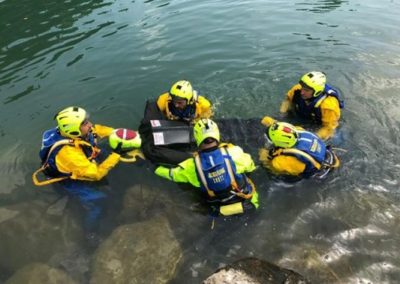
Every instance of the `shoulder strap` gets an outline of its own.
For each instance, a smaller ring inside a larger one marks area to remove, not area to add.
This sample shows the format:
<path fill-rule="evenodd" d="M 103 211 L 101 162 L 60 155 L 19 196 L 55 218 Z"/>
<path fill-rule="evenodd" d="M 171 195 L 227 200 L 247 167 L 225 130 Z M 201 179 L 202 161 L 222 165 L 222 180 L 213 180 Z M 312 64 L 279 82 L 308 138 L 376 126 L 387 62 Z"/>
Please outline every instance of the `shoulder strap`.
<path fill-rule="evenodd" d="M 314 106 L 314 108 L 318 108 L 321 104 L 323 101 L 327 96 L 325 93 L 323 96 L 322 94 L 321 98 L 320 96 Z"/>
<path fill-rule="evenodd" d="M 278 151 L 284 154 L 292 154 L 299 155 L 303 157 L 309 161 L 313 166 L 319 170 L 321 168 L 321 164 L 316 161 L 312 156 L 305 152 L 297 149 L 292 149 L 292 148 L 290 149 L 279 149 Z"/>
<path fill-rule="evenodd" d="M 37 186 L 42 186 L 50 184 L 64 180 L 68 178 L 68 176 L 66 176 L 55 178 L 49 179 L 42 181 L 39 180 L 37 176 L 39 173 L 44 171 L 48 166 L 48 160 L 52 152 L 58 147 L 64 145 L 74 145 L 74 141 L 70 139 L 65 139 L 55 142 L 48 152 L 47 156 L 45 161 L 40 168 L 33 173 L 32 176 L 33 183 Z"/>
<path fill-rule="evenodd" d="M 240 190 L 237 184 L 230 160 L 228 157 L 224 157 L 224 159 L 226 163 L 229 176 L 230 176 L 232 188 L 236 191 Z M 229 155 L 227 151 L 226 146 L 222 147 L 220 149 L 223 155 L 227 156 Z"/>
<path fill-rule="evenodd" d="M 84 141 L 68 139 L 63 139 L 53 144 L 48 153 L 45 161 L 40 168 L 33 173 L 32 176 L 33 183 L 37 186 L 42 186 L 50 184 L 64 180 L 68 178 L 69 178 L 69 176 L 65 176 L 54 178 L 49 179 L 42 181 L 38 180 L 38 175 L 39 173 L 44 171 L 48 166 L 48 160 L 51 154 L 56 148 L 64 145 L 68 145 L 75 146 L 80 145 L 94 147 L 89 143 Z"/>
<path fill-rule="evenodd" d="M 200 156 L 197 152 L 194 156 L 194 158 L 198 173 L 202 183 L 210 197 L 215 197 L 215 193 L 208 187 L 207 181 L 204 174 L 201 163 Z"/>
<path fill-rule="evenodd" d="M 233 171 L 230 159 L 227 157 L 223 158 L 225 159 L 228 171 L 229 176 L 230 176 L 232 188 L 234 189 L 236 195 L 240 197 L 245 199 L 249 199 L 252 197 L 253 193 L 255 187 L 251 183 L 252 187 L 252 191 L 249 193 L 248 194 L 244 194 L 242 189 L 240 189 L 238 185 L 234 174 Z M 227 146 L 225 146 L 220 148 L 222 153 L 226 155 L 227 156 L 229 155 L 227 150 Z"/>
<path fill-rule="evenodd" d="M 48 163 L 48 160 L 52 152 L 57 148 L 64 145 L 75 145 L 74 142 L 74 140 L 70 139 L 65 139 L 58 141 L 52 145 L 52 146 L 48 152 L 45 162 L 42 164 L 45 165 Z"/>

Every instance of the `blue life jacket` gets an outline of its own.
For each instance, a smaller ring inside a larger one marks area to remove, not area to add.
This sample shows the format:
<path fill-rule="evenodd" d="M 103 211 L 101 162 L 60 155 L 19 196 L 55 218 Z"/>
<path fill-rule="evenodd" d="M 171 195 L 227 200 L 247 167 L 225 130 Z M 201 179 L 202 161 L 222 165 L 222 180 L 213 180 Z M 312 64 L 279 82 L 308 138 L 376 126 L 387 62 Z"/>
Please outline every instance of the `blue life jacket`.
<path fill-rule="evenodd" d="M 197 176 L 200 182 L 201 190 L 208 195 L 210 201 L 216 201 L 224 203 L 238 202 L 238 194 L 248 194 L 252 192 L 252 188 L 245 175 L 245 174 L 237 174 L 235 164 L 225 148 L 221 147 L 211 151 L 201 151 L 195 157 Z M 232 178 L 231 175 L 230 170 L 232 174 Z M 239 188 L 234 188 L 236 186 Z"/>
<path fill-rule="evenodd" d="M 187 105 L 185 109 L 181 110 L 177 109 L 173 103 L 172 104 L 172 100 L 169 104 L 169 109 L 172 115 L 176 116 L 177 117 L 181 120 L 187 121 L 191 120 L 195 117 L 196 109 L 196 104 L 193 104 Z"/>
<path fill-rule="evenodd" d="M 53 128 L 44 132 L 42 138 L 42 146 L 38 156 L 40 156 L 42 165 L 45 163 L 48 165 L 45 170 L 45 174 L 52 177 L 69 176 L 70 174 L 61 173 L 57 168 L 56 163 L 56 156 L 63 146 L 68 145 L 74 145 L 74 141 L 63 136 L 59 132 L 57 128 Z M 94 148 L 82 145 L 82 148 L 85 154 L 89 158 L 92 154 Z M 93 134 L 90 134 L 87 142 L 94 147 L 95 145 L 95 138 Z M 57 143 L 59 144 L 50 153 L 50 149 Z"/>
<path fill-rule="evenodd" d="M 281 149 L 280 154 L 294 156 L 301 161 L 307 166 L 302 174 L 303 177 L 309 177 L 313 175 L 320 170 L 323 163 L 325 161 L 327 149 L 325 144 L 319 137 L 312 133 L 307 131 L 299 131 L 299 135 L 298 140 L 294 147 L 287 149 Z"/>
<path fill-rule="evenodd" d="M 344 106 L 344 102 L 341 95 L 339 91 L 326 84 L 323 92 L 318 96 L 307 101 L 301 98 L 301 90 L 295 90 L 293 98 L 293 102 L 295 106 L 295 111 L 300 117 L 308 119 L 312 119 L 320 123 L 322 122 L 321 110 L 320 106 L 322 102 L 326 97 L 331 96 L 335 97 L 338 100 L 341 110 Z"/>

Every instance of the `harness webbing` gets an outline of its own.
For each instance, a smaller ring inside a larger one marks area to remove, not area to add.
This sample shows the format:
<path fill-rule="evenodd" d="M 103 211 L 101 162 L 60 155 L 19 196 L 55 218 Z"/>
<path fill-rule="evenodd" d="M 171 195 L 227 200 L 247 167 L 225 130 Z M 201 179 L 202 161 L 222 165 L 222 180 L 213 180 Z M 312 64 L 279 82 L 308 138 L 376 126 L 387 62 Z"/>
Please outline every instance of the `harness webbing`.
<path fill-rule="evenodd" d="M 324 100 L 327 96 L 325 93 L 324 95 L 320 97 L 314 106 L 314 108 L 318 108 L 320 105 Z"/>
<path fill-rule="evenodd" d="M 98 153 L 93 146 L 89 143 L 85 141 L 68 139 L 65 139 L 58 141 L 53 144 L 48 153 L 46 159 L 40 168 L 33 173 L 32 176 L 33 183 L 37 186 L 42 186 L 47 185 L 67 179 L 70 176 L 65 176 L 48 179 L 41 181 L 38 179 L 37 175 L 41 172 L 45 171 L 48 166 L 49 168 L 48 160 L 51 154 L 56 148 L 64 145 L 79 146 L 88 146 L 92 147 L 92 156 L 88 159 L 93 159 Z"/>
<path fill-rule="evenodd" d="M 211 190 L 209 188 L 207 183 L 206 178 L 202 169 L 201 161 L 199 156 L 197 153 L 194 157 L 196 166 L 198 170 L 199 175 L 202 183 L 207 191 L 208 195 L 211 197 L 215 197 L 215 193 Z"/>
<path fill-rule="evenodd" d="M 278 153 L 289 154 L 296 154 L 301 156 L 305 158 L 311 163 L 312 163 L 314 167 L 318 169 L 318 170 L 321 169 L 321 164 L 315 160 L 312 156 L 307 153 L 297 149 L 280 149 L 275 153 L 280 154 Z"/>
<path fill-rule="evenodd" d="M 255 188 L 251 183 L 252 187 L 252 191 L 248 194 L 244 194 L 237 184 L 235 176 L 233 172 L 232 166 L 230 161 L 228 157 L 224 157 L 224 159 L 226 163 L 229 176 L 231 180 L 231 184 L 233 191 L 229 191 L 233 194 L 245 199 L 250 199 L 252 196 L 255 189 Z M 194 158 L 195 159 L 195 163 L 202 183 L 207 191 L 207 192 L 210 197 L 214 197 L 216 196 L 214 192 L 209 187 L 207 183 L 207 181 L 202 168 L 200 157 L 197 153 Z M 228 151 L 227 153 L 226 147 L 221 147 L 220 150 L 221 151 L 223 155 L 228 156 Z"/>

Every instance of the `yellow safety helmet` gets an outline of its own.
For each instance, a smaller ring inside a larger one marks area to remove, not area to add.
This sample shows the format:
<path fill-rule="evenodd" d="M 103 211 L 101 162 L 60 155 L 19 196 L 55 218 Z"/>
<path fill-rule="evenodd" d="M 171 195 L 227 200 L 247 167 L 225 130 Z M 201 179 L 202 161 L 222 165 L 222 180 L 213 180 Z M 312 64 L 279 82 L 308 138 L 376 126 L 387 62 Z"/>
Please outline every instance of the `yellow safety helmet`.
<path fill-rule="evenodd" d="M 194 136 L 197 146 L 201 145 L 205 139 L 209 138 L 213 138 L 214 139 L 218 142 L 220 141 L 220 134 L 218 126 L 215 122 L 210 119 L 199 119 L 194 126 Z"/>
<path fill-rule="evenodd" d="M 326 76 L 324 73 L 317 71 L 312 71 L 302 76 L 299 82 L 301 86 L 306 88 L 311 89 L 314 91 L 313 96 L 316 97 L 318 96 L 324 91 L 326 82 Z"/>
<path fill-rule="evenodd" d="M 267 132 L 267 136 L 276 147 L 289 148 L 293 147 L 296 144 L 298 136 L 298 133 L 294 126 L 288 123 L 280 122 L 275 122 L 268 128 Z"/>
<path fill-rule="evenodd" d="M 85 120 L 90 116 L 88 114 L 83 108 L 71 106 L 62 110 L 56 114 L 55 118 L 57 122 L 60 133 L 64 136 L 75 139 L 81 136 L 81 132 L 80 127 Z"/>
<path fill-rule="evenodd" d="M 171 97 L 176 97 L 181 98 L 186 100 L 188 104 L 192 104 L 196 100 L 195 95 L 195 91 L 194 91 L 190 82 L 185 80 L 181 80 L 181 81 L 176 82 L 171 88 L 169 93 Z"/>

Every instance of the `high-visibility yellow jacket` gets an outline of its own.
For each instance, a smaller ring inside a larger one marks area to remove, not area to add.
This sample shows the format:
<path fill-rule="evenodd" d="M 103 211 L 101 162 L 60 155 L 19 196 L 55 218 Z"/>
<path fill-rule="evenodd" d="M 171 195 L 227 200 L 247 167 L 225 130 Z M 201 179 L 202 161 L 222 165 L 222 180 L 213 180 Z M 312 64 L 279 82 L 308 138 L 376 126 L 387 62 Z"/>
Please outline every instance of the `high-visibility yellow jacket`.
<path fill-rule="evenodd" d="M 200 181 L 197 176 L 196 170 L 196 166 L 194 158 L 190 158 L 180 163 L 176 168 L 169 168 L 162 166 L 158 167 L 155 172 L 158 176 L 171 180 L 175 182 L 186 183 L 190 183 L 194 186 L 200 188 Z M 256 169 L 255 165 L 250 155 L 246 153 L 238 146 L 228 144 L 226 149 L 228 153 L 232 158 L 232 159 L 235 164 L 237 174 L 252 172 Z"/>
<path fill-rule="evenodd" d="M 268 169 L 272 172 L 277 175 L 285 175 L 300 176 L 304 171 L 307 165 L 294 156 L 282 155 L 277 156 L 272 159 L 269 156 L 268 150 L 264 148 L 259 150 L 259 159 L 263 166 Z"/>
<path fill-rule="evenodd" d="M 59 172 L 67 174 L 71 174 L 70 178 L 79 180 L 98 181 L 108 174 L 108 172 L 120 161 L 120 155 L 114 152 L 109 155 L 104 161 L 99 164 L 97 164 L 95 160 L 90 160 L 86 155 L 79 143 L 75 143 L 74 145 L 63 145 L 55 157 L 56 167 Z M 110 135 L 113 130 L 113 128 L 100 125 L 95 125 L 93 128 L 93 133 L 102 138 Z M 101 150 L 95 146 L 93 147 L 97 150 Z"/>
<path fill-rule="evenodd" d="M 321 122 L 322 126 L 316 133 L 321 139 L 325 140 L 333 136 L 337 127 L 338 127 L 341 114 L 339 102 L 334 96 L 326 96 L 316 107 L 320 109 L 321 115 Z M 294 108 L 293 102 L 293 98 L 296 92 L 298 92 L 302 89 L 300 84 L 296 84 L 289 90 L 284 101 L 282 103 L 280 109 L 281 112 L 284 113 Z"/>
<path fill-rule="evenodd" d="M 282 155 L 277 156 L 272 159 L 269 155 L 269 150 L 264 148 L 259 150 L 259 159 L 263 166 L 268 169 L 275 174 L 280 175 L 280 174 L 298 176 L 302 174 L 306 168 L 306 164 L 304 163 L 294 156 Z M 269 116 L 265 116 L 260 122 L 267 127 L 271 126 L 276 120 Z M 300 126 L 295 128 L 299 130 L 304 130 Z"/>

